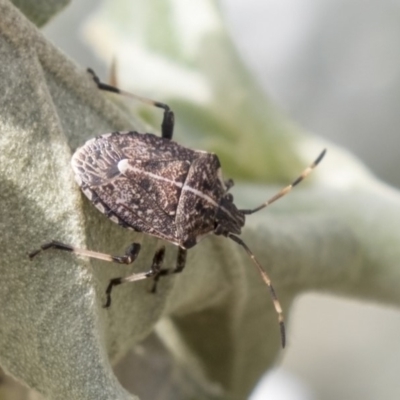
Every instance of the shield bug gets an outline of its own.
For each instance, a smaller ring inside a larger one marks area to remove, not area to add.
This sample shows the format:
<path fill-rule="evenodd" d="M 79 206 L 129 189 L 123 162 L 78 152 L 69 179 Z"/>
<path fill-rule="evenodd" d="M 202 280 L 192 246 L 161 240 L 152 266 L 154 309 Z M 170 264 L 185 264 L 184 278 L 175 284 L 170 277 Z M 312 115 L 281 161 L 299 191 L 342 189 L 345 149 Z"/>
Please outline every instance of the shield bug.
<path fill-rule="evenodd" d="M 161 127 L 161 138 L 150 133 L 126 132 L 115 132 L 102 135 L 88 141 L 74 153 L 71 163 L 77 182 L 88 199 L 106 216 L 123 227 L 157 237 L 178 246 L 176 267 L 170 270 L 162 267 L 166 247 L 159 248 L 155 253 L 150 269 L 146 272 L 115 278 L 110 281 L 106 291 L 106 307 L 111 305 L 111 292 L 114 286 L 127 282 L 132 282 L 150 278 L 154 280 L 152 291 L 156 290 L 157 281 L 164 275 L 181 272 L 185 268 L 186 252 L 208 234 L 223 235 L 243 247 L 259 271 L 270 292 L 280 325 L 282 346 L 285 347 L 285 330 L 282 310 L 269 276 L 247 245 L 238 237 L 245 222 L 245 216 L 261 210 L 285 195 L 312 172 L 325 155 L 326 150 L 322 151 L 315 161 L 301 173 L 299 177 L 271 198 L 254 209 L 238 209 L 233 202 L 233 197 L 229 190 L 233 185 L 233 180 L 224 181 L 218 157 L 214 154 L 183 147 L 172 140 L 174 124 L 174 115 L 168 105 L 137 96 L 101 82 L 92 70 L 88 70 L 99 89 L 128 96 L 164 110 L 164 115 Z M 123 264 L 132 263 L 138 256 L 140 249 L 140 243 L 133 243 L 121 257 L 74 247 L 57 241 L 50 241 L 28 255 L 32 260 L 40 251 L 54 248 L 101 260 Z"/>

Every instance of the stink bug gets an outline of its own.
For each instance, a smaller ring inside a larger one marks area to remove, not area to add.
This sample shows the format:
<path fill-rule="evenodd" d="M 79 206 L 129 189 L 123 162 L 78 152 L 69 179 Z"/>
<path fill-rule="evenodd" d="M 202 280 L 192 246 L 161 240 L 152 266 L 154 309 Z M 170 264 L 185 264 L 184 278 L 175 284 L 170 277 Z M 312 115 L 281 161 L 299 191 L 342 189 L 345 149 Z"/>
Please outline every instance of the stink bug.
<path fill-rule="evenodd" d="M 137 96 L 101 82 L 92 70 L 88 70 L 99 89 L 129 96 L 164 110 L 161 138 L 150 133 L 126 132 L 116 132 L 102 135 L 88 141 L 74 153 L 71 163 L 77 182 L 86 196 L 106 216 L 123 227 L 154 236 L 178 246 L 177 262 L 175 268 L 170 270 L 162 267 L 165 250 L 163 246 L 155 252 L 150 271 L 112 279 L 107 287 L 105 308 L 111 305 L 111 288 L 122 283 L 154 278 L 153 292 L 160 277 L 172 273 L 179 273 L 184 269 L 187 249 L 192 248 L 205 236 L 211 233 L 229 238 L 244 248 L 259 271 L 270 292 L 280 325 L 282 346 L 285 347 L 285 330 L 282 310 L 270 279 L 258 260 L 245 243 L 238 237 L 245 222 L 245 216 L 261 210 L 285 195 L 296 185 L 309 175 L 326 154 L 324 149 L 311 165 L 302 172 L 300 176 L 270 199 L 253 209 L 238 209 L 233 202 L 233 197 L 229 190 L 233 185 L 233 180 L 223 181 L 220 163 L 216 154 L 190 149 L 173 142 L 174 115 L 168 105 Z M 52 241 L 41 246 L 41 248 L 28 254 L 31 259 L 43 250 L 54 248 L 97 259 L 124 264 L 132 263 L 138 256 L 140 249 L 140 243 L 133 243 L 123 256 L 114 256 L 74 247 L 57 241 Z"/>

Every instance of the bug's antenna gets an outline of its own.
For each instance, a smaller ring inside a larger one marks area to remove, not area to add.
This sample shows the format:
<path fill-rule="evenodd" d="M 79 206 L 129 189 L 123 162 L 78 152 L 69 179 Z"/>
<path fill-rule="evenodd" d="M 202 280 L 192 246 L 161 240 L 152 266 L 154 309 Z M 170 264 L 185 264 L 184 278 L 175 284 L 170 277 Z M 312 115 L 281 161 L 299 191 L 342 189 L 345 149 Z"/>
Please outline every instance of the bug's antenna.
<path fill-rule="evenodd" d="M 286 343 L 286 337 L 284 319 L 282 309 L 274 288 L 268 275 L 255 256 L 246 244 L 238 237 L 234 235 L 229 233 L 227 237 L 228 237 L 243 247 L 254 263 L 258 269 L 264 281 L 269 288 L 274 307 L 278 316 L 278 320 L 280 329 L 282 348 L 284 348 Z"/>
<path fill-rule="evenodd" d="M 319 155 L 314 162 L 303 171 L 298 178 L 297 178 L 289 185 L 285 187 L 271 198 L 254 209 L 240 210 L 242 213 L 247 215 L 252 214 L 268 206 L 277 200 L 289 193 L 292 189 L 292 188 L 298 184 L 307 177 L 320 162 L 326 154 L 326 149 L 324 149 Z"/>

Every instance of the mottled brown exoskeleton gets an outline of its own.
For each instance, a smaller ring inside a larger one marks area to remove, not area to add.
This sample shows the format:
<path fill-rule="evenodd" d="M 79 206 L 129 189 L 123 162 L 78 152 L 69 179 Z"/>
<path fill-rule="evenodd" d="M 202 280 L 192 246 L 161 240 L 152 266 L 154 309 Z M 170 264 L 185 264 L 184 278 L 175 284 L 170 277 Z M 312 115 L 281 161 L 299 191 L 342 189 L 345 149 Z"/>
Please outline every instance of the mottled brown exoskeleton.
<path fill-rule="evenodd" d="M 208 234 L 222 235 L 233 240 L 244 248 L 258 269 L 269 288 L 280 325 L 282 346 L 285 347 L 285 330 L 282 310 L 268 275 L 254 255 L 243 241 L 238 237 L 245 222 L 245 216 L 261 210 L 286 194 L 312 171 L 325 155 L 325 149 L 318 157 L 293 183 L 284 188 L 270 199 L 254 209 L 238 209 L 233 202 L 233 196 L 228 191 L 233 185 L 233 180 L 223 181 L 219 159 L 215 154 L 189 149 L 172 141 L 174 122 L 174 114 L 167 105 L 137 96 L 101 82 L 92 70 L 88 70 L 99 89 L 129 96 L 164 110 L 161 138 L 149 133 L 127 132 L 116 132 L 103 135 L 88 141 L 74 153 L 71 164 L 78 184 L 89 199 L 100 211 L 113 221 L 126 228 L 154 236 L 176 245 L 179 249 L 175 268 L 170 270 L 162 267 L 165 251 L 164 245 L 156 251 L 149 271 L 112 279 L 107 287 L 105 308 L 111 305 L 111 288 L 120 284 L 150 278 L 154 278 L 153 293 L 160 276 L 180 272 L 184 269 L 187 249 L 191 248 Z M 53 248 L 107 261 L 125 264 L 132 263 L 138 256 L 140 249 L 140 243 L 133 243 L 123 256 L 114 256 L 74 247 L 57 241 L 51 241 L 29 255 L 31 259 L 41 251 Z"/>

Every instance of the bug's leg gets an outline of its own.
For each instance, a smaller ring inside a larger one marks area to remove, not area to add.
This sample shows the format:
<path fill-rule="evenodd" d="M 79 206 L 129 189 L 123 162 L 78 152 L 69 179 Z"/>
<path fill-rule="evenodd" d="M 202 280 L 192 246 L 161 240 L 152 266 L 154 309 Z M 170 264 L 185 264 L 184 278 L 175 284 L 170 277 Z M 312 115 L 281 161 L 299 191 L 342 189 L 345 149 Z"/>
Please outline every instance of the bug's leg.
<path fill-rule="evenodd" d="M 133 262 L 137 257 L 139 253 L 141 246 L 139 243 L 133 243 L 126 251 L 125 255 L 121 256 L 115 256 L 108 254 L 102 253 L 80 248 L 77 248 L 67 244 L 60 242 L 56 241 L 52 241 L 42 245 L 40 248 L 28 254 L 31 260 L 42 251 L 53 249 L 72 252 L 72 253 L 92 258 L 110 262 L 114 262 L 120 264 L 129 264 Z"/>
<path fill-rule="evenodd" d="M 157 285 L 160 278 L 163 276 L 182 272 L 186 264 L 186 260 L 187 250 L 180 247 L 178 249 L 177 260 L 175 268 L 171 270 L 166 268 L 160 269 L 158 273 L 154 276 L 153 284 L 150 290 L 152 292 L 150 293 L 155 293 L 157 289 Z"/>
<path fill-rule="evenodd" d="M 186 265 L 186 262 L 187 250 L 180 247 L 178 248 L 177 263 L 175 269 L 171 272 L 174 273 L 178 273 L 182 272 Z"/>
<path fill-rule="evenodd" d="M 108 308 L 111 304 L 111 292 L 114 286 L 120 285 L 120 284 L 129 282 L 133 282 L 150 278 L 155 277 L 162 271 L 161 267 L 164 260 L 165 252 L 165 248 L 164 246 L 157 250 L 153 258 L 152 265 L 149 271 L 141 273 L 135 273 L 130 275 L 126 277 L 119 277 L 111 279 L 107 287 L 106 292 L 106 302 L 103 307 Z"/>
<path fill-rule="evenodd" d="M 136 95 L 136 94 L 124 91 L 114 86 L 101 82 L 99 78 L 92 69 L 88 68 L 87 71 L 92 77 L 97 86 L 101 90 L 108 91 L 114 93 L 120 94 L 140 101 L 146 104 L 163 109 L 164 113 L 163 120 L 161 126 L 162 133 L 162 137 L 168 139 L 172 139 L 174 126 L 174 113 L 167 104 L 156 101 L 143 97 Z"/>

